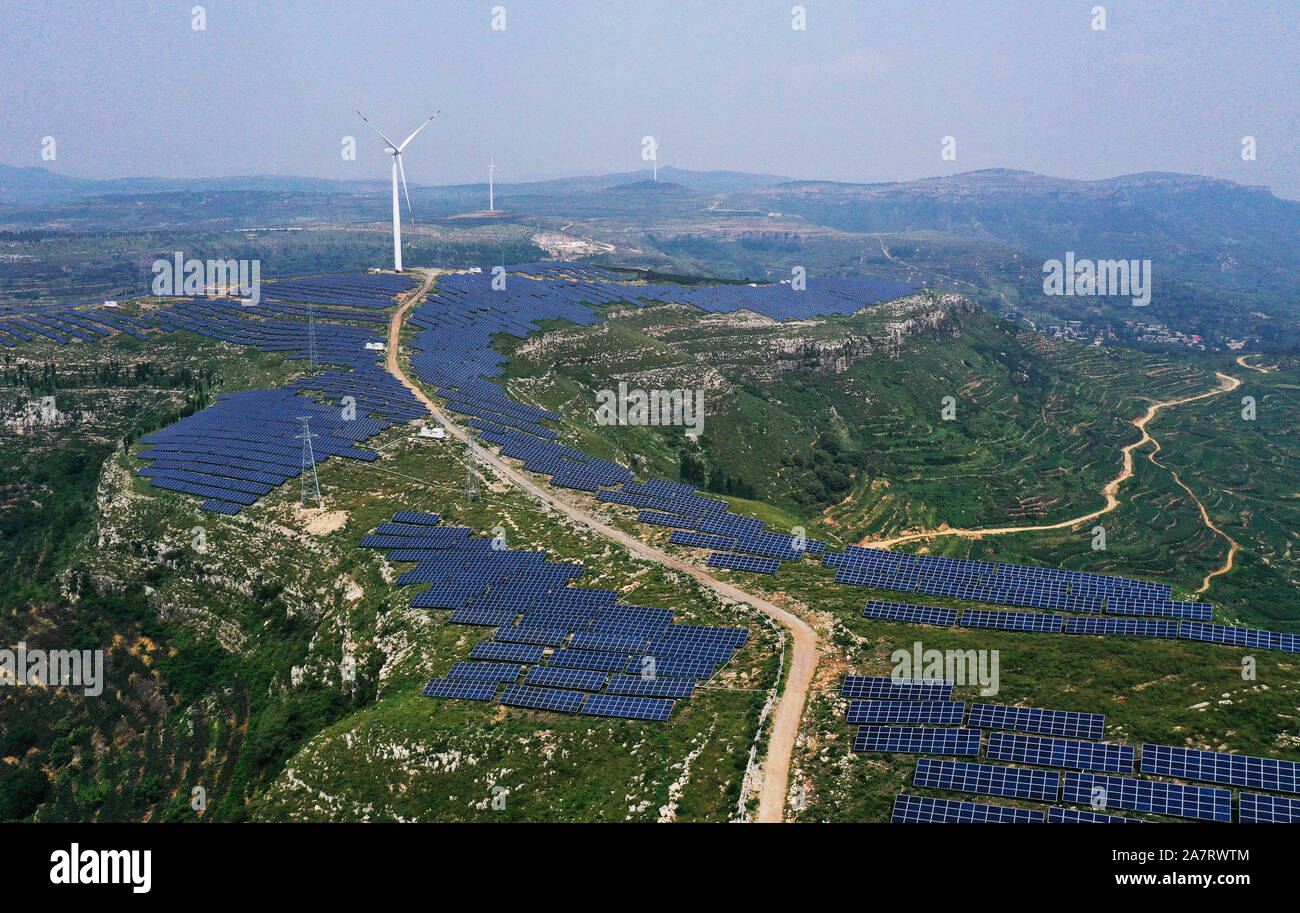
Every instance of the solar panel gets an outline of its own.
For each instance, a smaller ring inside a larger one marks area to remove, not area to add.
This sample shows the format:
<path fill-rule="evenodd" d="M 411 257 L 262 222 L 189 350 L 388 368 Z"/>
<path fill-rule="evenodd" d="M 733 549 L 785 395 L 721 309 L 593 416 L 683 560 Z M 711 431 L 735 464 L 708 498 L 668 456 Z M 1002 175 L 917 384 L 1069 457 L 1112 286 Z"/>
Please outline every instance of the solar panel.
<path fill-rule="evenodd" d="M 1300 762 L 1199 750 L 1175 746 L 1144 744 L 1141 749 L 1141 772 L 1182 779 L 1195 780 L 1250 788 L 1292 793 L 1300 793 Z"/>
<path fill-rule="evenodd" d="M 623 672 L 627 668 L 630 657 L 624 654 L 568 649 L 556 649 L 549 658 L 549 665 L 556 667 L 597 670 L 608 672 Z"/>
<path fill-rule="evenodd" d="M 887 677 L 872 677 L 846 676 L 842 685 L 841 697 L 856 699 L 928 701 L 945 701 L 950 699 L 954 683 L 950 681 L 918 679 L 898 679 Z"/>
<path fill-rule="evenodd" d="M 1094 740 L 1100 739 L 1103 734 L 1105 715 L 986 704 L 974 704 L 967 724 L 973 728 L 1017 731 Z"/>
<path fill-rule="evenodd" d="M 987 755 L 991 759 L 1017 763 L 1111 773 L 1133 773 L 1135 750 L 1132 746 L 1045 737 L 1002 732 L 993 732 L 990 737 Z"/>
<path fill-rule="evenodd" d="M 582 708 L 583 715 L 607 716 L 645 720 L 664 721 L 668 719 L 675 702 L 669 699 L 606 694 L 593 694 L 588 697 Z"/>
<path fill-rule="evenodd" d="M 1141 819 L 1082 810 L 1053 806 L 1048 809 L 1048 823 L 1151 823 Z"/>
<path fill-rule="evenodd" d="M 538 645 L 488 642 L 480 642 L 471 650 L 470 658 L 496 660 L 524 663 L 539 663 L 543 654 L 543 647 Z"/>
<path fill-rule="evenodd" d="M 720 567 L 766 574 L 774 574 L 780 567 L 780 561 L 748 555 L 741 555 L 715 552 L 710 555 L 707 564 L 711 567 Z"/>
<path fill-rule="evenodd" d="M 668 656 L 664 657 L 648 654 L 643 656 L 632 656 L 624 671 L 643 677 L 675 676 L 702 679 L 710 678 L 715 670 L 716 663 L 708 659 L 696 659 Z"/>
<path fill-rule="evenodd" d="M 580 710 L 587 695 L 583 693 L 522 685 L 508 685 L 499 700 L 502 704 L 533 709 L 575 713 Z"/>
<path fill-rule="evenodd" d="M 930 798 L 900 794 L 895 800 L 890 823 L 1045 823 L 1044 813 L 1040 811 L 1015 808 L 963 801 Z"/>
<path fill-rule="evenodd" d="M 863 617 L 939 626 L 956 626 L 958 611 L 953 609 L 872 600 L 867 602 Z"/>
<path fill-rule="evenodd" d="M 676 514 L 653 510 L 644 510 L 639 513 L 637 518 L 639 522 L 688 530 L 694 529 L 698 518 L 687 517 Z"/>
<path fill-rule="evenodd" d="M 1185 620 L 1180 622 L 1179 635 L 1180 639 L 1196 640 L 1255 649 L 1269 649 L 1290 652 L 1300 652 L 1300 636 L 1291 634 L 1252 629 L 1240 628 Z"/>
<path fill-rule="evenodd" d="M 981 731 L 973 729 L 871 726 L 863 726 L 858 729 L 852 751 L 861 752 L 920 753 L 946 755 L 979 756 L 981 744 Z"/>
<path fill-rule="evenodd" d="M 645 637 L 632 634 L 622 634 L 602 632 L 577 632 L 573 636 L 569 646 L 574 649 L 579 649 L 603 651 L 617 651 L 625 653 L 644 653 L 649 639 Z"/>
<path fill-rule="evenodd" d="M 850 724 L 916 724 L 961 725 L 965 710 L 965 703 L 949 701 L 854 701 L 849 704 L 846 721 Z"/>
<path fill-rule="evenodd" d="M 441 521 L 440 515 L 436 514 L 408 511 L 397 511 L 394 515 L 394 521 L 402 523 L 432 526 L 437 526 Z"/>
<path fill-rule="evenodd" d="M 472 679 L 499 682 L 512 682 L 516 680 L 525 667 L 516 664 L 496 662 L 456 662 L 446 676 L 450 679 Z"/>
<path fill-rule="evenodd" d="M 924 758 L 920 758 L 913 783 L 918 787 L 945 789 L 1035 800 L 1056 801 L 1060 794 L 1060 774 L 1053 771 Z"/>
<path fill-rule="evenodd" d="M 524 680 L 525 685 L 549 687 L 583 691 L 598 691 L 603 688 L 609 673 L 593 670 L 557 668 L 542 666 L 531 667 Z"/>
<path fill-rule="evenodd" d="M 466 679 L 461 680 L 449 679 L 431 679 L 422 691 L 423 696 L 489 701 L 494 697 L 498 686 L 496 682 L 483 682 Z"/>
<path fill-rule="evenodd" d="M 1238 823 L 1300 823 L 1300 800 L 1283 797 L 1242 792 L 1239 797 Z"/>
<path fill-rule="evenodd" d="M 1171 621 L 1131 618 L 1070 617 L 1065 620 L 1064 633 L 1094 635 L 1156 637 L 1174 639 L 1178 637 L 1179 625 L 1177 621 Z"/>
<path fill-rule="evenodd" d="M 1145 616 L 1167 618 L 1183 618 L 1206 621 L 1211 620 L 1213 607 L 1210 603 L 1143 600 L 1135 603 L 1108 603 L 1104 611 L 1112 614 Z"/>
<path fill-rule="evenodd" d="M 1091 806 L 1094 810 L 1111 809 L 1123 809 L 1204 820 L 1227 822 L 1231 820 L 1231 793 L 1227 790 L 1209 787 L 1196 787 L 1156 781 L 1147 781 L 1085 773 L 1065 773 L 1062 801 Z"/>
<path fill-rule="evenodd" d="M 511 624 L 518 613 L 513 609 L 498 609 L 478 608 L 471 606 L 460 608 L 453 612 L 449 620 L 454 623 L 460 624 L 494 626 Z"/>
<path fill-rule="evenodd" d="M 561 629 L 509 625 L 500 627 L 493 639 L 498 642 L 531 644 L 556 647 L 563 643 L 569 632 Z"/>
<path fill-rule="evenodd" d="M 669 536 L 669 543 L 709 549 L 730 549 L 734 547 L 737 541 L 733 538 L 705 533 L 682 530 L 676 530 Z"/>
<path fill-rule="evenodd" d="M 678 678 L 662 677 L 644 678 L 640 676 L 615 674 L 612 677 L 606 691 L 610 694 L 620 694 L 674 698 L 688 698 L 693 697 L 697 682 L 692 678 Z"/>
<path fill-rule="evenodd" d="M 967 609 L 962 614 L 960 624 L 964 627 L 998 629 L 1015 631 L 1060 633 L 1065 616 L 1042 613 L 1027 613 L 987 610 Z"/>

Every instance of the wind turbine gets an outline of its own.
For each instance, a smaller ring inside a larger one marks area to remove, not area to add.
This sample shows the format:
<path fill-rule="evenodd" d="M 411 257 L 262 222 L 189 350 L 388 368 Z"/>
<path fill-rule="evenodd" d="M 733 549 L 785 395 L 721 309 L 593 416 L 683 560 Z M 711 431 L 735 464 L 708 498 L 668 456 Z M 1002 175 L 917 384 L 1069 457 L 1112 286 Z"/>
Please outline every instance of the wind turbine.
<path fill-rule="evenodd" d="M 489 212 L 495 211 L 494 202 L 494 180 L 493 182 L 495 166 L 494 159 L 490 159 L 489 172 Z"/>
<path fill-rule="evenodd" d="M 400 211 L 398 191 L 398 177 L 400 172 L 403 191 L 405 192 L 409 212 L 414 221 L 401 158 L 401 154 L 414 137 L 437 116 L 437 112 L 425 121 L 409 136 L 400 144 L 394 143 L 385 136 L 358 110 L 358 116 L 388 144 L 384 151 L 393 157 L 392 172 L 392 185 L 394 252 L 395 270 L 400 272 L 402 268 L 400 223 Z"/>

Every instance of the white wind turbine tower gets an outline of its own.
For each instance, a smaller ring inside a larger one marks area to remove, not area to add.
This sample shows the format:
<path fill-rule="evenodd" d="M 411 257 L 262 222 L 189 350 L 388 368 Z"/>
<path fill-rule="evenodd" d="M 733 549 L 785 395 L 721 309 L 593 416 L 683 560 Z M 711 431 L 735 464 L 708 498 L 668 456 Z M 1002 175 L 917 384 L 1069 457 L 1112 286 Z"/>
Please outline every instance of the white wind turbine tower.
<path fill-rule="evenodd" d="M 402 268 L 400 223 L 400 211 L 398 191 L 398 179 L 400 171 L 403 191 L 405 192 L 409 212 L 413 218 L 401 157 L 402 152 L 415 136 L 437 116 L 437 112 L 425 121 L 409 136 L 400 144 L 394 143 L 385 136 L 358 110 L 358 116 L 388 144 L 384 151 L 393 157 L 392 172 L 392 185 L 394 256 L 395 270 L 400 272 Z"/>
<path fill-rule="evenodd" d="M 489 212 L 495 212 L 494 201 L 494 172 L 495 168 L 494 159 L 490 159 L 489 172 Z"/>

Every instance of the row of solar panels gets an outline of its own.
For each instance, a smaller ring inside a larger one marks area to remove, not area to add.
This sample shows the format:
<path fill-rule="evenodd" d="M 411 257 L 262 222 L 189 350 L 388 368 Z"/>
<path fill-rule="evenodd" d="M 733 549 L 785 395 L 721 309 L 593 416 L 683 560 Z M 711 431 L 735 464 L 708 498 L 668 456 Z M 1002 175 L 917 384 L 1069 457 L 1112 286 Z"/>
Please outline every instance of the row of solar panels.
<path fill-rule="evenodd" d="M 1142 744 L 1140 758 L 1135 746 L 990 731 L 987 750 L 988 758 L 1013 763 L 1114 774 L 1133 774 L 1135 766 L 1146 774 L 1260 790 L 1300 794 L 1300 764 L 1294 761 L 1207 751 L 1178 746 Z M 975 728 L 884 726 L 861 726 L 855 736 L 854 751 L 979 756 L 982 746 L 982 730 Z"/>
<path fill-rule="evenodd" d="M 587 693 L 521 684 L 506 685 L 499 697 L 501 704 L 537 710 L 655 721 L 667 721 L 676 702 L 670 699 L 613 693 Z M 489 701 L 497 697 L 498 683 L 466 679 L 432 679 L 423 690 L 424 696 Z"/>
<path fill-rule="evenodd" d="M 1232 802 L 1229 790 L 1139 780 L 1124 776 L 1137 768 L 1145 774 L 1280 792 L 1300 793 L 1300 762 L 1206 751 L 1177 746 L 1143 744 L 1140 754 L 1133 746 L 1098 741 L 1104 729 L 1104 715 L 984 704 L 973 705 L 967 727 L 962 727 L 964 703 L 951 701 L 953 682 L 940 680 L 845 676 L 840 696 L 866 699 L 849 703 L 849 722 L 895 722 L 938 723 L 938 727 L 878 725 L 862 725 L 856 733 L 853 751 L 932 754 L 974 758 L 980 754 L 985 728 L 989 731 L 987 755 L 991 760 L 1076 771 L 1070 773 L 922 757 L 918 763 L 914 786 L 1052 802 L 1060 800 L 1090 805 L 1096 811 L 1120 809 L 1230 822 Z M 1243 793 L 1239 820 L 1292 820 L 1290 810 L 1300 810 L 1300 801 Z M 965 820 L 970 811 L 923 802 L 916 809 L 904 801 L 894 820 Z M 1004 815 L 997 810 L 979 814 Z"/>
<path fill-rule="evenodd" d="M 837 569 L 836 581 L 857 585 L 953 597 L 982 602 L 1084 612 L 1175 617 L 1208 620 L 1213 607 L 1200 602 L 1173 602 L 1169 585 L 1079 572 L 903 553 L 851 546 L 841 553 L 824 555 L 823 564 Z"/>
<path fill-rule="evenodd" d="M 1228 626 L 1188 620 L 1164 620 L 1129 618 L 1069 617 L 1054 614 L 965 609 L 959 614 L 956 609 L 874 600 L 869 600 L 863 613 L 864 617 L 946 627 L 956 626 L 1014 631 L 1116 636 L 1151 637 L 1200 641 L 1248 648 L 1300 653 L 1300 635 Z"/>
<path fill-rule="evenodd" d="M 891 816 L 892 823 L 1150 823 L 1145 820 L 1102 812 L 1055 806 L 1044 811 L 957 800 L 951 800 L 900 794 L 895 800 Z M 1300 823 L 1300 800 L 1241 792 L 1237 808 L 1237 822 L 1242 823 Z M 1157 798 L 1153 795 L 1148 798 L 1148 804 L 1158 804 Z M 1220 817 L 1212 820 L 1232 820 Z"/>

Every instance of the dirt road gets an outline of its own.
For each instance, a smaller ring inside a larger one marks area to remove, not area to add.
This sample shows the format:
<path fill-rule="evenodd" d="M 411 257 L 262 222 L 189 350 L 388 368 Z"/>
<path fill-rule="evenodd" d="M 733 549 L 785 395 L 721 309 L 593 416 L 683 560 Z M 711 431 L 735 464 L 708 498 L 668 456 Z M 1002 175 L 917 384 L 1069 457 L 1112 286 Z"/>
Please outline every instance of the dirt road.
<path fill-rule="evenodd" d="M 783 822 L 790 762 L 805 702 L 819 653 L 818 637 L 813 628 L 793 613 L 717 578 L 703 569 L 652 546 L 606 524 L 579 507 L 564 500 L 478 443 L 470 433 L 448 419 L 425 393 L 409 379 L 400 363 L 400 337 L 402 322 L 408 310 L 424 298 L 438 273 L 425 269 L 423 283 L 403 302 L 389 323 L 386 359 L 387 370 L 413 392 L 448 433 L 467 445 L 481 464 L 562 514 L 623 547 L 634 554 L 684 573 L 726 598 L 747 604 L 780 623 L 790 635 L 786 652 L 790 659 L 787 683 L 773 711 L 769 745 L 763 768 L 757 820 L 761 822 Z"/>
<path fill-rule="evenodd" d="M 901 543 L 945 536 L 958 536 L 968 538 L 1070 528 L 1096 519 L 1116 509 L 1120 503 L 1118 495 L 1120 485 L 1133 476 L 1133 450 L 1155 440 L 1147 430 L 1147 425 L 1163 409 L 1196 401 L 1236 390 L 1242 383 L 1240 379 L 1216 371 L 1221 384 L 1208 392 L 1178 399 L 1153 403 L 1144 415 L 1131 423 L 1143 434 L 1139 440 L 1122 448 L 1122 466 L 1118 475 L 1104 485 L 1100 492 L 1106 502 L 1102 508 L 1080 516 L 1052 524 L 973 529 L 958 529 L 954 528 L 913 533 L 882 540 L 864 540 L 858 544 L 867 547 L 886 548 Z M 1225 535 L 1210 523 L 1204 508 L 1197 499 L 1205 524 L 1221 535 Z M 1228 570 L 1232 566 L 1230 554 Z"/>

